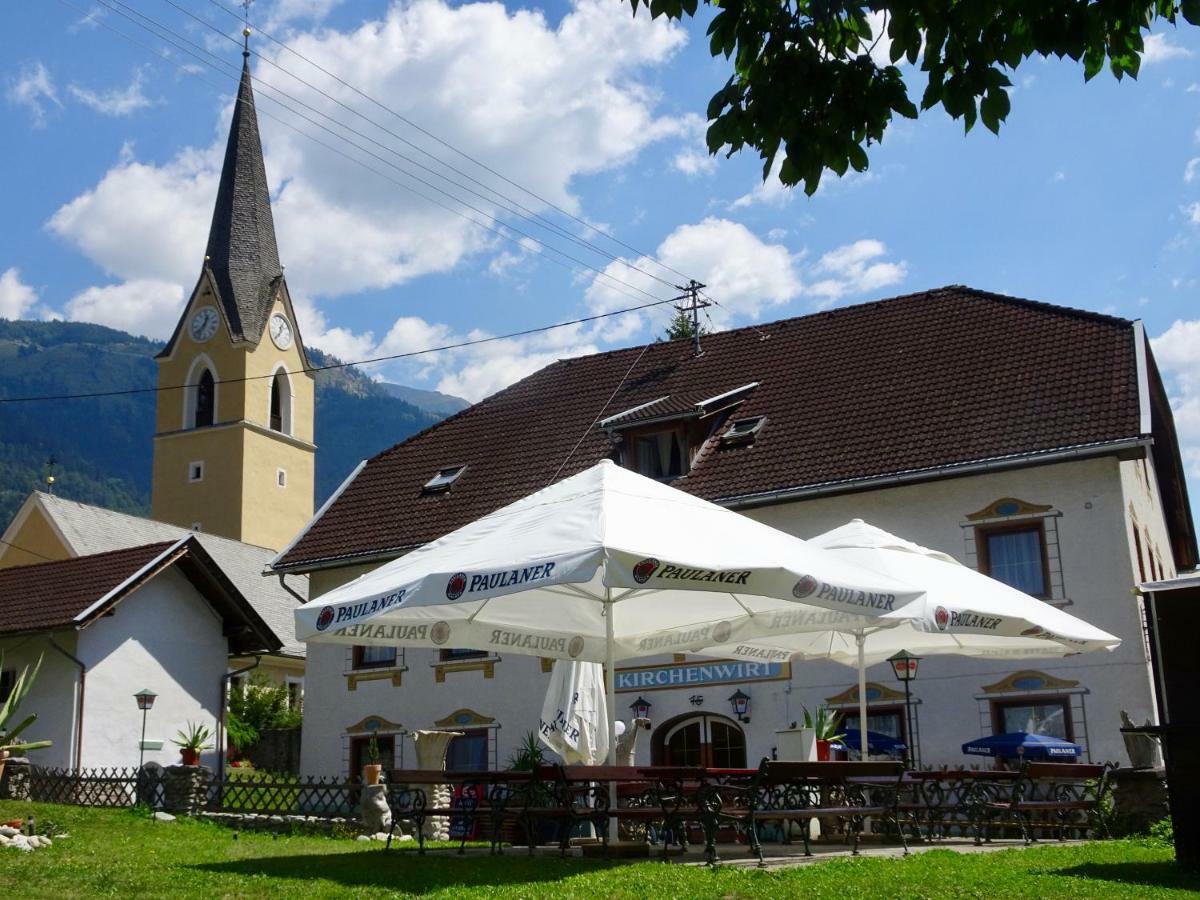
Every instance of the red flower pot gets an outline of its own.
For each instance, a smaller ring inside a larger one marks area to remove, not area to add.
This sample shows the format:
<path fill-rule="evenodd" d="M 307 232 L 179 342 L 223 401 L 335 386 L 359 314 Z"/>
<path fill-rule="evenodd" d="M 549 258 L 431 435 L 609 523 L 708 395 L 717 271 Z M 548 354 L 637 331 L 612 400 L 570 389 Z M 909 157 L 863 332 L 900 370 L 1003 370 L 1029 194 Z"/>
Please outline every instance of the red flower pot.
<path fill-rule="evenodd" d="M 180 752 L 182 764 L 186 766 L 195 766 L 199 764 L 200 754 L 199 750 L 187 748 L 181 748 Z"/>
<path fill-rule="evenodd" d="M 817 758 L 818 761 L 829 761 L 831 756 L 831 741 L 825 740 L 816 740 Z"/>

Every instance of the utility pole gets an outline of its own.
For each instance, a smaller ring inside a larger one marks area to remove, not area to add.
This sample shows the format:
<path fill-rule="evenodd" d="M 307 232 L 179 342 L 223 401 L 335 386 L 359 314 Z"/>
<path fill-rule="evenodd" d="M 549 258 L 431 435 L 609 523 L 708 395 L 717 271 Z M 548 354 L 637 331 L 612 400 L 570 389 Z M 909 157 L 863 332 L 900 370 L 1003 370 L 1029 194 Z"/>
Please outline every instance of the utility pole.
<path fill-rule="evenodd" d="M 707 286 L 691 278 L 686 286 L 676 286 L 682 293 L 678 300 L 684 301 L 675 307 L 679 312 L 689 312 L 691 316 L 692 334 L 695 356 L 699 356 L 703 353 L 700 342 L 700 326 L 699 315 L 700 311 L 712 305 L 711 301 L 701 298 L 699 291 Z"/>

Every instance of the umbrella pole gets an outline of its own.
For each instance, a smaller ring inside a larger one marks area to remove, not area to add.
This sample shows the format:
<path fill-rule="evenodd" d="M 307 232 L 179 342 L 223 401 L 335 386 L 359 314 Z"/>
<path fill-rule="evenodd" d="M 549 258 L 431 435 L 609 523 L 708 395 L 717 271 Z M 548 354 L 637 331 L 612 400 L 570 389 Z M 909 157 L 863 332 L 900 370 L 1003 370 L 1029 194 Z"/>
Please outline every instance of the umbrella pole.
<path fill-rule="evenodd" d="M 612 594 L 611 588 L 605 588 L 606 642 L 605 695 L 608 721 L 609 739 L 607 758 L 608 765 L 616 766 L 617 752 L 615 684 L 615 648 Z M 609 821 L 609 841 L 614 844 L 618 839 L 618 820 L 613 816 Z M 608 786 L 610 809 L 615 810 L 617 806 L 617 794 L 615 782 L 610 782 Z"/>
<path fill-rule="evenodd" d="M 858 657 L 858 687 L 860 734 L 860 759 L 865 761 L 868 757 L 866 680 L 865 665 L 865 631 L 859 630 L 856 634 Z"/>

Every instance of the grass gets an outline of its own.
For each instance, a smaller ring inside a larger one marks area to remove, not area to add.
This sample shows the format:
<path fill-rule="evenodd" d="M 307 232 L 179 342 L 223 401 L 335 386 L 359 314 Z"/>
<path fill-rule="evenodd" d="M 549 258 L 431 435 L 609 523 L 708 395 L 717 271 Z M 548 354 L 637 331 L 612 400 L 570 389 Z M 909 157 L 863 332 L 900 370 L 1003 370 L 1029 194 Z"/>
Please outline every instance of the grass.
<path fill-rule="evenodd" d="M 0 802 L 0 820 L 35 814 L 42 830 L 68 831 L 71 836 L 32 854 L 0 849 L 0 896 L 31 898 L 121 897 L 290 898 L 411 896 L 568 897 L 742 898 L 812 895 L 842 899 L 907 897 L 1058 898 L 1126 897 L 1144 899 L 1195 896 L 1200 880 L 1175 865 L 1170 848 L 1160 842 L 1127 840 L 966 855 L 939 849 L 902 859 L 842 859 L 775 873 L 726 867 L 716 871 L 652 862 L 616 866 L 600 861 L 527 856 L 515 851 L 504 858 L 435 856 L 422 858 L 410 851 L 384 853 L 376 844 L 333 838 L 240 833 L 203 821 L 159 823 L 131 810 L 92 810 L 61 806 Z"/>

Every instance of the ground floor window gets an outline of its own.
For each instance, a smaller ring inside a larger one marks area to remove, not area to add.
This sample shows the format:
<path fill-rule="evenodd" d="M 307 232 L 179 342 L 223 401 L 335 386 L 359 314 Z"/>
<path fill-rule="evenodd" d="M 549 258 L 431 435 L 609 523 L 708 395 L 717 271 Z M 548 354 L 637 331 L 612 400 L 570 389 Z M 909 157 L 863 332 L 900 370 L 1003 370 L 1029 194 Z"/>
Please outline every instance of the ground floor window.
<path fill-rule="evenodd" d="M 449 771 L 486 771 L 488 766 L 489 734 L 488 729 L 471 729 L 463 732 L 461 736 L 454 738 L 450 743 L 447 750 L 445 768 Z"/>
<path fill-rule="evenodd" d="M 439 650 L 439 661 L 444 662 L 450 662 L 466 660 L 485 657 L 489 655 L 487 651 L 483 651 L 463 648 L 452 648 Z"/>
<path fill-rule="evenodd" d="M 350 742 L 350 778 L 354 779 L 361 778 L 363 767 L 370 762 L 369 752 L 371 735 L 355 735 Z M 375 735 L 379 756 L 379 761 L 385 771 L 395 766 L 395 735 Z"/>
<path fill-rule="evenodd" d="M 1000 734 L 1018 732 L 1026 732 L 1046 735 L 1069 741 L 1074 741 L 1070 706 L 1067 699 L 1062 697 L 1046 698 L 1036 697 L 992 701 L 993 724 L 994 732 Z"/>
<path fill-rule="evenodd" d="M 355 645 L 353 649 L 352 667 L 356 670 L 360 669 L 394 667 L 397 662 L 397 651 L 396 647 L 374 646 L 365 646 Z"/>
<path fill-rule="evenodd" d="M 907 729 L 905 725 L 905 714 L 904 707 L 882 707 L 868 708 L 867 723 L 867 730 L 886 735 L 907 743 Z M 854 713 L 847 712 L 838 727 L 838 731 L 849 733 L 858 731 L 860 727 L 860 718 L 856 710 Z"/>

